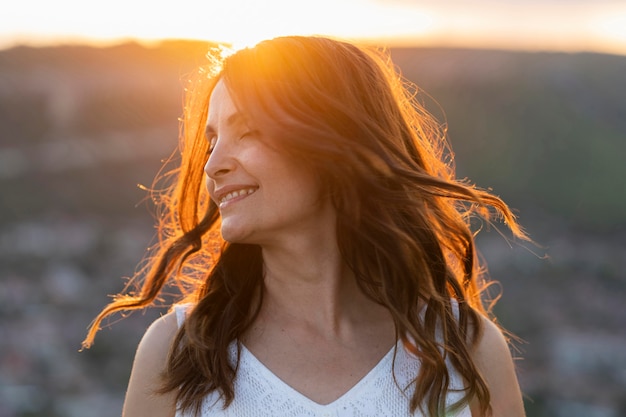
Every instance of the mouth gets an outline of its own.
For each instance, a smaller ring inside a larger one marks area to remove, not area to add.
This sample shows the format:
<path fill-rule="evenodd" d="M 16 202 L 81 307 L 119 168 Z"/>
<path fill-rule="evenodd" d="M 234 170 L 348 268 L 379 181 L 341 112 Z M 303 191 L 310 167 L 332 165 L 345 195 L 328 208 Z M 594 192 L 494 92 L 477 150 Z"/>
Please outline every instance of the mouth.
<path fill-rule="evenodd" d="M 249 187 L 231 191 L 221 196 L 218 200 L 218 204 L 220 208 L 221 208 L 229 203 L 246 197 L 255 192 L 259 188 L 253 187 Z"/>

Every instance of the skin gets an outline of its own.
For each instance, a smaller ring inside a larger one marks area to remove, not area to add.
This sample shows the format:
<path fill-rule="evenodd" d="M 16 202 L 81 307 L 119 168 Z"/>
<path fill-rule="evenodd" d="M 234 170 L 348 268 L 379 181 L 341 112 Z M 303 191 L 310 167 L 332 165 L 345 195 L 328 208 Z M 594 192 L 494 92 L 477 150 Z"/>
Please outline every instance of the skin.
<path fill-rule="evenodd" d="M 222 221 L 221 232 L 225 240 L 232 242 L 259 244 L 267 251 L 285 245 L 300 233 L 310 237 L 319 229 L 326 230 L 334 220 L 334 211 L 330 203 L 321 198 L 318 184 L 313 173 L 303 170 L 298 163 L 283 156 L 273 145 L 271 138 L 264 137 L 236 108 L 224 83 L 220 81 L 216 86 L 211 97 L 206 131 L 212 150 L 205 167 L 207 178 L 207 187 L 212 199 L 218 204 Z M 224 202 L 224 197 L 237 190 L 247 190 L 244 194 Z"/>
<path fill-rule="evenodd" d="M 522 396 L 509 346 L 501 330 L 491 321 L 482 316 L 483 330 L 472 356 L 473 360 L 486 382 L 490 392 L 493 417 L 524 417 L 525 413 Z M 484 417 L 479 411 L 477 401 L 472 401 L 470 405 L 473 417 Z"/>
<path fill-rule="evenodd" d="M 139 345 L 135 356 L 122 413 L 122 417 L 175 417 L 175 392 L 162 395 L 153 394 L 160 384 L 160 373 L 164 370 L 169 349 L 177 330 L 177 324 L 175 315 L 170 313 L 152 323 L 144 335 Z"/>
<path fill-rule="evenodd" d="M 226 240 L 261 244 L 265 268 L 265 293 L 259 315 L 241 341 L 269 370 L 301 394 L 320 404 L 327 404 L 339 398 L 368 373 L 395 344 L 394 324 L 388 312 L 364 296 L 357 287 L 354 279 L 342 261 L 336 242 L 334 209 L 321 196 L 314 177 L 281 155 L 248 124 L 241 120 L 225 85 L 220 80 L 211 96 L 207 130 L 213 149 L 205 168 L 208 190 L 220 207 L 223 235 Z M 124 406 L 123 417 L 174 417 L 174 393 L 158 396 L 151 393 L 159 386 L 159 374 L 164 369 L 169 347 L 177 330 L 176 318 L 170 313 L 151 325 L 138 347 Z M 474 352 L 474 360 L 485 378 L 492 394 L 493 417 L 524 417 L 521 396 L 508 346 L 500 330 L 485 318 L 485 326 Z M 225 202 L 221 199 L 230 190 L 254 190 Z M 482 417 L 472 403 L 472 417 Z"/>

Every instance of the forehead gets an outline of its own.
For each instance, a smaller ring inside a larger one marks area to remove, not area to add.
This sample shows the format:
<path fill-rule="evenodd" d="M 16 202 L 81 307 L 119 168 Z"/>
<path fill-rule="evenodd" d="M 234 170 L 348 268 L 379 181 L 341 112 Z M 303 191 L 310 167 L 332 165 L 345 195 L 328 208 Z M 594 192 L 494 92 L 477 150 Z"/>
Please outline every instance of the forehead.
<path fill-rule="evenodd" d="M 210 96 L 207 122 L 207 126 L 217 126 L 227 120 L 234 115 L 238 113 L 238 111 L 226 86 L 223 80 L 219 80 L 216 84 Z"/>

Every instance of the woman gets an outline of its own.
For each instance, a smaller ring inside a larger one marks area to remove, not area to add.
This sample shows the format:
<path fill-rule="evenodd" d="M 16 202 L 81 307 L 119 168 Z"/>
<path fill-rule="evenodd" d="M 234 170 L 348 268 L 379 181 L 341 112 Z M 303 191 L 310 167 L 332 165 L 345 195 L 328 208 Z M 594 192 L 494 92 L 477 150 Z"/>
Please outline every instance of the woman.
<path fill-rule="evenodd" d="M 407 86 L 381 56 L 340 41 L 317 37 L 284 37 L 262 42 L 225 58 L 215 56 L 190 92 L 185 109 L 181 165 L 174 184 L 162 197 L 159 250 L 152 258 L 139 291 L 115 299 L 97 318 L 84 344 L 90 345 L 102 319 L 113 312 L 146 307 L 159 297 L 165 285 L 178 285 L 187 301 L 151 325 L 138 347 L 124 406 L 124 416 L 403 416 L 524 416 L 521 396 L 508 346 L 500 330 L 489 320 L 480 300 L 481 274 L 469 225 L 471 217 L 503 217 L 516 237 L 527 238 L 504 202 L 483 190 L 455 180 L 443 130 L 413 99 Z"/>

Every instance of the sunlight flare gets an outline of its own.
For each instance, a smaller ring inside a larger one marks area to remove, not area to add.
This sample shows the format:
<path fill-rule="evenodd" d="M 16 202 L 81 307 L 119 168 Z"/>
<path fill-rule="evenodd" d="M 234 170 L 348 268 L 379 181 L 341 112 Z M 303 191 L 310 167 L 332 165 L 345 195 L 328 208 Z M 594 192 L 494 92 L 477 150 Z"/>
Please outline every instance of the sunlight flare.
<path fill-rule="evenodd" d="M 600 42 L 605 43 L 615 48 L 615 52 L 619 53 L 626 48 L 626 6 L 622 6 L 613 10 L 608 13 L 599 14 L 591 20 L 590 29 L 593 34 L 598 37 Z"/>
<path fill-rule="evenodd" d="M 160 1 L 137 0 L 133 1 L 112 0 L 102 5 L 95 6 L 69 0 L 58 0 L 54 2 L 46 2 L 33 8 L 33 12 L 26 15 L 16 9 L 0 20 L 7 20 L 0 30 L 0 35 L 10 33 L 14 40 L 27 39 L 34 43 L 45 43 L 46 37 L 68 40 L 83 40 L 99 43 L 104 40 L 132 38 L 148 41 L 169 38 L 181 38 L 200 39 L 228 43 L 238 48 L 255 44 L 260 40 L 283 35 L 323 35 L 354 40 L 416 36 L 432 30 L 433 20 L 428 11 L 409 4 L 395 3 L 387 4 L 374 0 L 318 0 L 314 2 L 296 2 L 289 0 L 227 0 L 217 1 L 181 0 L 175 3 Z"/>

